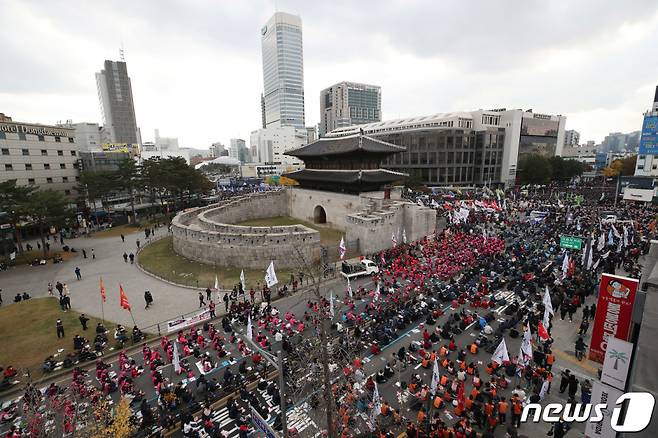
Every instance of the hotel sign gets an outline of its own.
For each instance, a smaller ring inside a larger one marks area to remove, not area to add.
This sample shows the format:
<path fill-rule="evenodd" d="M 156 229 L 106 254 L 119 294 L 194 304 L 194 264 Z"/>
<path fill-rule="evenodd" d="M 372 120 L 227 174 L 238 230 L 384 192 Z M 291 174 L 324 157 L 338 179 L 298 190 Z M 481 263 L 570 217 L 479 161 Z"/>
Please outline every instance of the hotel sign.
<path fill-rule="evenodd" d="M 47 127 L 35 125 L 11 124 L 0 123 L 0 132 L 11 133 L 18 133 L 40 135 L 67 137 L 71 136 L 71 130 L 52 127 Z"/>

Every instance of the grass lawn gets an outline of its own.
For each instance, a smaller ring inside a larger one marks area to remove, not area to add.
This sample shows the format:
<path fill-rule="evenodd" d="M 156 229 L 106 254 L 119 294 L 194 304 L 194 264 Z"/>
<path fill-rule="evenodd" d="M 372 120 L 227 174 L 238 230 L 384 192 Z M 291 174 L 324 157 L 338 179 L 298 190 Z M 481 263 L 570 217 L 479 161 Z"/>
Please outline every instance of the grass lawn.
<path fill-rule="evenodd" d="M 321 245 L 329 247 L 329 260 L 336 261 L 339 259 L 338 250 L 339 243 L 344 234 L 342 231 L 307 222 L 287 216 L 279 216 L 270 218 L 258 219 L 241 222 L 235 225 L 250 226 L 278 226 L 295 225 L 300 224 L 316 230 L 320 232 Z M 352 251 L 348 251 L 346 257 L 349 258 L 355 257 L 358 255 Z"/>
<path fill-rule="evenodd" d="M 73 351 L 73 336 L 78 333 L 92 343 L 95 335 L 95 327 L 100 320 L 89 316 L 88 331 L 84 332 L 78 319 L 80 314 L 73 311 L 63 312 L 60 307 L 58 299 L 53 297 L 35 298 L 29 300 L 0 307 L 0 332 L 3 338 L 0 344 L 0 366 L 5 367 L 11 365 L 19 371 L 19 379 L 23 379 L 24 369 L 29 369 L 33 377 L 41 377 L 43 360 L 50 355 L 55 355 L 60 348 L 65 350 L 54 358 L 57 362 L 63 360 L 67 354 Z M 65 332 L 65 338 L 58 339 L 56 333 L 56 322 L 58 318 L 63 321 Z M 105 327 L 113 332 L 115 325 L 106 322 Z"/>
<path fill-rule="evenodd" d="M 126 224 L 123 225 L 117 226 L 105 229 L 105 230 L 93 233 L 90 237 L 95 238 L 120 237 L 121 234 L 126 235 L 134 233 L 141 230 L 137 227 Z"/>
<path fill-rule="evenodd" d="M 175 283 L 198 287 L 213 287 L 216 274 L 222 288 L 227 289 L 238 283 L 241 269 L 229 267 L 217 267 L 190 260 L 175 253 L 173 249 L 173 237 L 166 237 L 146 246 L 138 253 L 138 262 L 143 269 L 165 279 Z M 246 288 L 256 287 L 258 281 L 263 285 L 266 266 L 261 270 L 245 269 Z M 277 276 L 282 283 L 290 278 L 291 270 L 276 268 Z"/>

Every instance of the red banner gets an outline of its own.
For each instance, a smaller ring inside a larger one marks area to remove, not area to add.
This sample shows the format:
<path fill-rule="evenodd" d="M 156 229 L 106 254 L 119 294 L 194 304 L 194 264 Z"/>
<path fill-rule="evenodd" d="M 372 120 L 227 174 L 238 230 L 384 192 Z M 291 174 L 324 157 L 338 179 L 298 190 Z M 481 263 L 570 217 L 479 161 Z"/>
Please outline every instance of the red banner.
<path fill-rule="evenodd" d="M 610 337 L 628 341 L 631 334 L 632 312 L 639 281 L 635 279 L 607 274 L 602 274 L 596 312 L 592 333 L 592 337 L 590 346 L 589 359 L 603 364 L 608 341 Z"/>

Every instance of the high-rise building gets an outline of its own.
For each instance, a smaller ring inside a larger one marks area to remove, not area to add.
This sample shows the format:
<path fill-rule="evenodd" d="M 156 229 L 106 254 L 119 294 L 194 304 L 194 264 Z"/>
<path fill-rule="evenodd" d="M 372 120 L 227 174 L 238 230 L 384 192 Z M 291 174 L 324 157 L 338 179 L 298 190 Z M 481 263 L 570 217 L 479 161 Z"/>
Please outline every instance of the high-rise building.
<path fill-rule="evenodd" d="M 229 157 L 234 158 L 238 160 L 242 163 L 249 163 L 251 160 L 251 154 L 250 150 L 246 146 L 246 142 L 242 139 L 236 139 L 234 138 L 230 140 Z"/>
<path fill-rule="evenodd" d="M 643 123 L 641 137 L 638 150 L 639 152 L 636 163 L 635 176 L 658 176 L 658 87 L 657 85 L 651 109 L 645 113 Z"/>
<path fill-rule="evenodd" d="M 381 88 L 377 86 L 350 82 L 341 82 L 321 91 L 320 98 L 320 137 L 338 128 L 381 121 Z"/>
<path fill-rule="evenodd" d="M 308 135 L 308 131 L 289 126 L 284 127 L 274 127 L 252 131 L 250 138 L 250 147 L 256 151 L 254 158 L 258 163 L 277 164 L 299 166 L 303 166 L 303 162 L 295 157 L 285 155 L 284 153 L 290 150 L 295 149 L 307 144 Z"/>
<path fill-rule="evenodd" d="M 580 143 L 580 134 L 578 131 L 572 130 L 566 130 L 565 132 L 564 143 L 564 147 L 575 147 L 579 145 Z"/>
<path fill-rule="evenodd" d="M 299 129 L 305 129 L 303 62 L 302 25 L 300 17 L 282 12 L 276 12 L 261 30 L 264 89 L 263 98 L 265 127 L 293 126 Z"/>
<path fill-rule="evenodd" d="M 128 75 L 126 63 L 122 61 L 115 61 L 105 60 L 104 69 L 96 74 L 97 87 L 104 129 L 109 133 L 110 143 L 118 143 L 139 144 L 140 140 L 136 121 L 132 91 L 130 79 Z"/>
<path fill-rule="evenodd" d="M 210 156 L 216 158 L 222 156 L 225 149 L 224 145 L 220 142 L 214 142 L 216 143 L 212 143 L 210 150 Z"/>

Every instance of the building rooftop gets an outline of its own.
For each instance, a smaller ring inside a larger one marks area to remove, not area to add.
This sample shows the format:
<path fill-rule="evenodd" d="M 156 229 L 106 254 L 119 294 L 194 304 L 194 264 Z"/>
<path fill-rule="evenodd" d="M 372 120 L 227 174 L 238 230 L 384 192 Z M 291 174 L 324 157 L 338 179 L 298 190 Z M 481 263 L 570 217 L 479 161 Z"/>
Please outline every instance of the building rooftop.
<path fill-rule="evenodd" d="M 407 174 L 384 169 L 358 170 L 335 170 L 313 169 L 303 169 L 297 171 L 285 174 L 286 177 L 302 182 L 320 182 L 331 181 L 342 184 L 351 184 L 360 183 L 379 184 L 398 181 L 408 176 Z"/>
<path fill-rule="evenodd" d="M 395 145 L 382 141 L 360 134 L 338 137 L 324 137 L 314 142 L 299 148 L 288 151 L 284 154 L 291 156 L 302 158 L 315 157 L 346 154 L 359 151 L 382 154 L 390 154 L 405 151 L 405 147 Z"/>

